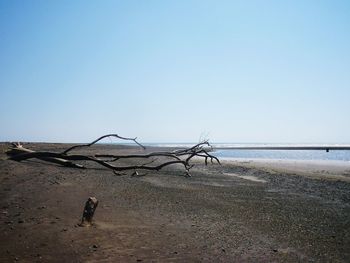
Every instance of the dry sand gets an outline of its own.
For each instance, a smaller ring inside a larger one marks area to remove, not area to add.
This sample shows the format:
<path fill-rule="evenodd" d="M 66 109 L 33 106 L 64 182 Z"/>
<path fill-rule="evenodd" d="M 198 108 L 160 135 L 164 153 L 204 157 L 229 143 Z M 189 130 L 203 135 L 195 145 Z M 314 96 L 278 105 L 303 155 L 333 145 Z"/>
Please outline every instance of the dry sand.
<path fill-rule="evenodd" d="M 0 144 L 1 153 L 0 158 L 0 225 L 2 234 L 0 244 L 0 262 L 210 262 L 349 262 L 350 254 L 350 170 L 346 163 L 334 165 L 303 164 L 282 164 L 278 162 L 252 161 L 246 160 L 224 161 L 222 165 L 205 166 L 201 164 L 196 165 L 190 178 L 182 177 L 183 170 L 177 166 L 157 172 L 152 172 L 143 177 L 116 176 L 110 171 L 96 167 L 85 170 L 66 168 L 33 160 L 20 163 L 7 160 L 3 153 L 6 145 Z M 95 215 L 95 226 L 88 228 L 78 227 L 84 203 L 90 195 L 97 197 L 100 202 Z M 28 144 L 28 149 L 59 150 L 68 146 L 60 144 Z M 114 146 L 96 146 L 99 152 L 127 152 L 131 149 Z"/>

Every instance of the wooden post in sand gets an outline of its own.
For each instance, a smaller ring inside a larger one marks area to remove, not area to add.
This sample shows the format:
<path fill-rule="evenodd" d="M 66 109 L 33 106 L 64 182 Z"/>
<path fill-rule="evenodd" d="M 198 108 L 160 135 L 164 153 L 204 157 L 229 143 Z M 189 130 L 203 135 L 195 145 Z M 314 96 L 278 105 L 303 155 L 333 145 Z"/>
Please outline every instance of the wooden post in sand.
<path fill-rule="evenodd" d="M 92 220 L 96 209 L 98 205 L 98 201 L 97 198 L 93 197 L 89 197 L 85 205 L 81 222 L 79 225 L 80 226 L 91 226 L 92 224 Z"/>

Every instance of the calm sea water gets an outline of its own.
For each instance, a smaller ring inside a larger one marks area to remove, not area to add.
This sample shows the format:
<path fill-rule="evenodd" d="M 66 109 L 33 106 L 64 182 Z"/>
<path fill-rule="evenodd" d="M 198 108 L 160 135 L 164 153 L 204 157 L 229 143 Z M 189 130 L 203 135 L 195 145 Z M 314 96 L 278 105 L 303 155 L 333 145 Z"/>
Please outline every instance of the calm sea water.
<path fill-rule="evenodd" d="M 247 150 L 222 149 L 215 151 L 214 155 L 220 158 L 238 158 L 261 159 L 272 159 L 295 160 L 331 160 L 346 161 L 350 161 L 350 150 L 330 150 L 328 153 L 324 150 Z M 213 146 L 222 147 L 247 146 L 312 146 L 326 146 L 321 144 L 314 145 L 306 144 L 217 144 Z M 338 144 L 332 146 L 350 146 L 348 145 L 342 145 Z"/>
<path fill-rule="evenodd" d="M 346 150 L 337 150 L 326 152 L 327 151 L 311 150 L 287 150 L 289 151 L 283 150 L 232 150 L 228 149 L 226 150 L 219 150 L 214 152 L 214 155 L 220 158 L 238 158 L 261 159 L 274 159 L 297 160 L 329 160 L 350 161 L 350 151 Z"/>

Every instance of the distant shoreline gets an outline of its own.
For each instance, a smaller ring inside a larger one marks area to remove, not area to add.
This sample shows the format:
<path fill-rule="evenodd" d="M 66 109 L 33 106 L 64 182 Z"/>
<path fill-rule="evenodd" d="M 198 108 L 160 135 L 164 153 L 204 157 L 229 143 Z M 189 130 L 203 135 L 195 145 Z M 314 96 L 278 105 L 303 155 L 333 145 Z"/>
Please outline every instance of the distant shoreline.
<path fill-rule="evenodd" d="M 280 173 L 295 174 L 305 176 L 309 176 L 315 178 L 335 180 L 339 180 L 343 181 L 350 182 L 350 161 L 326 160 L 292 160 L 274 159 L 270 159 L 236 158 L 221 158 L 220 160 L 223 164 L 227 165 L 227 164 L 243 166 L 248 168 L 252 168 L 261 169 L 266 171 Z"/>

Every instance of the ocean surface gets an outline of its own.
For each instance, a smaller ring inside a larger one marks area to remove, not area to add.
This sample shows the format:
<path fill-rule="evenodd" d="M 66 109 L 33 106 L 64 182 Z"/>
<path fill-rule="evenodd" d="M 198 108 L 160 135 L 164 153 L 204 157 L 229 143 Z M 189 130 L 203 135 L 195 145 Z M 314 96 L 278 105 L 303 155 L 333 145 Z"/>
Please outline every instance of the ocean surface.
<path fill-rule="evenodd" d="M 214 152 L 214 155 L 220 158 L 236 158 L 259 159 L 272 159 L 295 160 L 331 160 L 346 161 L 350 161 L 350 150 L 336 150 L 327 152 L 319 150 L 237 150 L 225 149 L 223 150 L 218 150 Z"/>
<path fill-rule="evenodd" d="M 333 160 L 350 162 L 350 150 L 330 150 L 328 153 L 324 150 L 253 150 L 231 149 L 226 149 L 224 148 L 237 147 L 250 147 L 263 146 L 267 147 L 272 146 L 350 146 L 348 145 L 340 144 L 334 145 L 336 144 L 311 144 L 260 144 L 245 144 L 223 143 L 215 143 L 211 144 L 214 149 L 212 154 L 220 158 L 230 158 L 234 159 L 238 158 L 257 159 L 271 159 L 294 160 Z M 176 147 L 188 147 L 193 145 L 196 143 L 185 143 L 181 144 L 169 143 L 154 143 L 150 144 L 144 144 L 151 146 Z M 215 150 L 215 147 L 219 147 L 220 149 Z"/>

